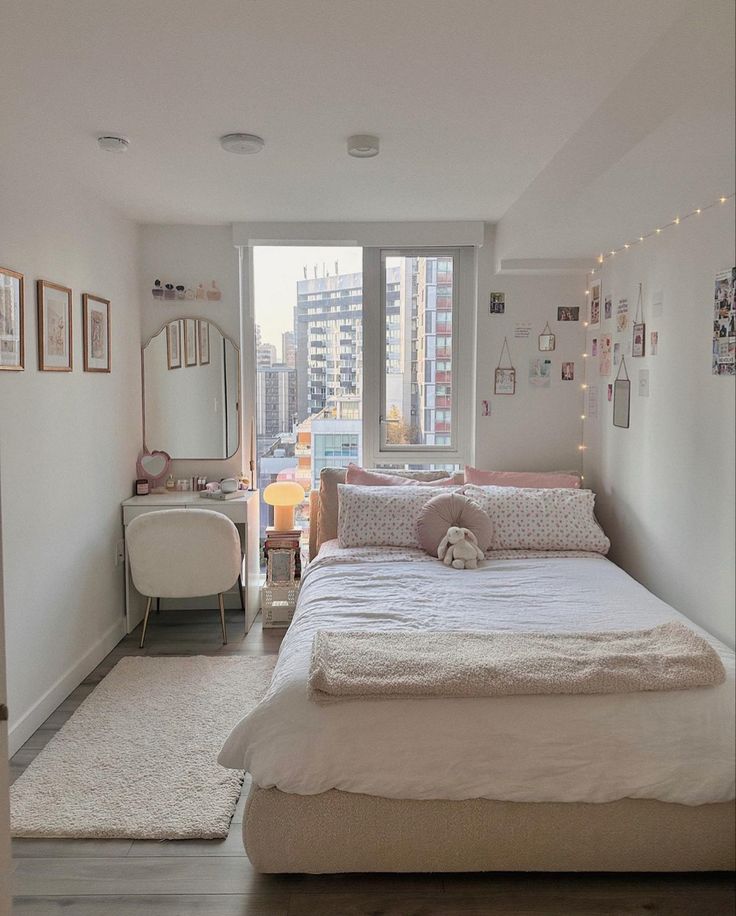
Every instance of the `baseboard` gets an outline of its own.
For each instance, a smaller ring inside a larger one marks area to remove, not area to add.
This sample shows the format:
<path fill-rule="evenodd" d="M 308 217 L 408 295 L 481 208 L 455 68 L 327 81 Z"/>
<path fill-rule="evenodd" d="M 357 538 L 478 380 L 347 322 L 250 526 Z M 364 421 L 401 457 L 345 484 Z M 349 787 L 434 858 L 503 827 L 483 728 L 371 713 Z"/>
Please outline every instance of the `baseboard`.
<path fill-rule="evenodd" d="M 13 755 L 49 716 L 90 673 L 120 641 L 125 635 L 125 618 L 121 618 L 114 624 L 65 672 L 61 676 L 18 721 L 9 725 L 8 736 L 9 756 Z"/>

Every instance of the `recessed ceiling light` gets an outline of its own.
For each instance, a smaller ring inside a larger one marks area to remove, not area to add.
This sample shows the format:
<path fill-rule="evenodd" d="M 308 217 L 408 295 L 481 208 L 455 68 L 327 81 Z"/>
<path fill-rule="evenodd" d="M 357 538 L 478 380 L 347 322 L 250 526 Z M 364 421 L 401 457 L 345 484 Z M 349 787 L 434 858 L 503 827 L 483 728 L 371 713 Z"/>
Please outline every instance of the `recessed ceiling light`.
<path fill-rule="evenodd" d="M 370 158 L 379 154 L 379 138 L 371 135 L 354 135 L 348 138 L 347 145 L 348 155 L 358 158 Z"/>
<path fill-rule="evenodd" d="M 121 153 L 126 152 L 129 146 L 129 141 L 123 137 L 111 135 L 106 135 L 98 137 L 98 146 L 104 151 L 108 152 Z"/>
<path fill-rule="evenodd" d="M 262 150 L 265 144 L 264 140 L 260 137 L 256 135 L 245 133 L 232 133 L 224 135 L 220 139 L 220 143 L 223 149 L 232 153 L 244 155 L 257 153 Z"/>

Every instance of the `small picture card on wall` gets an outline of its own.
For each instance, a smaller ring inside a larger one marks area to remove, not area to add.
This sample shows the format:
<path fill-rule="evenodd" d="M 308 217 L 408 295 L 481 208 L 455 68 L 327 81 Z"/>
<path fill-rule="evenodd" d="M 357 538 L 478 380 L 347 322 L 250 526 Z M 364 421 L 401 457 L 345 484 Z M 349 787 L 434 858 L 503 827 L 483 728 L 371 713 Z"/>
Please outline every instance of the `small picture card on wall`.
<path fill-rule="evenodd" d="M 590 295 L 590 319 L 589 323 L 591 328 L 599 328 L 601 319 L 601 283 L 599 279 L 591 284 Z"/>
<path fill-rule="evenodd" d="M 110 304 L 108 300 L 86 293 L 82 295 L 83 305 L 83 365 L 84 371 L 109 373 L 111 369 L 110 344 Z"/>
<path fill-rule="evenodd" d="M 617 306 L 616 327 L 617 331 L 621 332 L 626 330 L 628 327 L 628 299 L 620 299 Z"/>
<path fill-rule="evenodd" d="M 607 388 L 607 398 L 608 402 L 612 402 L 613 398 L 613 385 L 608 383 Z"/>
<path fill-rule="evenodd" d="M 551 374 L 552 364 L 550 359 L 531 359 L 529 363 L 529 381 L 531 386 L 549 388 L 551 383 Z"/>
<path fill-rule="evenodd" d="M 590 386 L 587 391 L 587 418 L 590 420 L 594 420 L 598 418 L 599 414 L 599 407 L 598 386 Z"/>
<path fill-rule="evenodd" d="M 505 313 L 505 292 L 489 292 L 489 314 L 494 314 L 496 315 Z"/>
<path fill-rule="evenodd" d="M 612 298 L 610 295 L 606 295 L 604 299 L 604 320 L 610 320 L 612 317 Z"/>
<path fill-rule="evenodd" d="M 40 371 L 50 371 L 71 372 L 73 364 L 72 347 L 72 290 L 62 285 L 43 280 L 37 280 L 38 338 L 39 366 Z"/>
<path fill-rule="evenodd" d="M 491 405 L 489 400 L 485 399 L 481 401 L 481 416 L 486 417 L 491 416 Z"/>
<path fill-rule="evenodd" d="M 618 368 L 621 358 L 621 342 L 615 342 L 613 349 L 613 366 Z"/>
<path fill-rule="evenodd" d="M 5 268 L 0 268 L 0 370 L 20 371 L 24 369 L 24 275 Z"/>
<path fill-rule="evenodd" d="M 197 364 L 197 356 L 196 319 L 187 318 L 183 320 L 184 330 L 184 367 L 190 367 Z"/>
<path fill-rule="evenodd" d="M 650 341 L 649 352 L 650 356 L 656 356 L 658 352 L 658 340 L 659 336 L 658 331 L 650 331 Z"/>
<path fill-rule="evenodd" d="M 531 335 L 533 325 L 532 322 L 523 321 L 515 322 L 514 337 L 518 339 L 528 339 Z"/>
<path fill-rule="evenodd" d="M 558 306 L 557 313 L 557 321 L 579 321 L 579 316 L 580 308 L 577 306 Z"/>
<path fill-rule="evenodd" d="M 199 360 L 199 365 L 208 365 L 210 362 L 210 345 L 209 322 L 198 320 L 197 325 Z"/>
<path fill-rule="evenodd" d="M 561 381 L 573 381 L 575 377 L 575 366 L 574 362 L 563 362 L 561 369 Z"/>
<path fill-rule="evenodd" d="M 598 355 L 598 339 L 593 337 L 591 344 L 591 355 L 594 357 Z"/>
<path fill-rule="evenodd" d="M 610 334 L 602 334 L 599 339 L 599 376 L 607 377 L 611 375 L 612 350 L 612 338 Z"/>
<path fill-rule="evenodd" d="M 649 381 L 650 373 L 648 369 L 640 369 L 638 375 L 638 395 L 641 397 L 649 397 Z"/>
<path fill-rule="evenodd" d="M 167 354 L 167 365 L 169 370 L 182 367 L 181 340 L 181 321 L 176 321 L 167 325 L 166 330 Z"/>

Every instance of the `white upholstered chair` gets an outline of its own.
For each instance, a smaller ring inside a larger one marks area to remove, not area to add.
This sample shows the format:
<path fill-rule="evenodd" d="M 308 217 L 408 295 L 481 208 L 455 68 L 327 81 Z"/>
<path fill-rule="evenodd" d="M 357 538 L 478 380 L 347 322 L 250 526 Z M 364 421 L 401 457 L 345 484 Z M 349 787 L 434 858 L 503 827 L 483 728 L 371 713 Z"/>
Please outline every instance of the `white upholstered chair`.
<path fill-rule="evenodd" d="M 125 531 L 131 575 L 135 587 L 147 600 L 140 644 L 143 648 L 153 598 L 182 598 L 218 595 L 223 644 L 228 643 L 224 609 L 224 594 L 237 580 L 242 604 L 243 598 L 240 575 L 241 563 L 241 543 L 235 524 L 224 515 L 213 511 L 196 509 L 173 509 L 145 513 L 132 520 Z"/>

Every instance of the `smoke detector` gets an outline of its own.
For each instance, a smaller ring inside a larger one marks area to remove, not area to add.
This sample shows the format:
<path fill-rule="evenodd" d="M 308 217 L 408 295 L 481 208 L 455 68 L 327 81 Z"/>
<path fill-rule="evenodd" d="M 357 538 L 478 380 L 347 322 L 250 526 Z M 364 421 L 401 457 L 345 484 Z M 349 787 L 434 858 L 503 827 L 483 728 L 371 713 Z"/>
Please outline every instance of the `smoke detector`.
<path fill-rule="evenodd" d="M 358 158 L 370 158 L 379 155 L 379 138 L 371 135 L 354 135 L 348 138 L 347 145 L 347 151 L 350 156 Z"/>
<path fill-rule="evenodd" d="M 108 152 L 118 153 L 122 153 L 126 152 L 129 146 L 129 141 L 123 137 L 112 135 L 99 136 L 97 141 L 101 150 Z"/>
<path fill-rule="evenodd" d="M 224 150 L 232 153 L 244 155 L 259 153 L 263 148 L 265 144 L 264 140 L 260 137 L 256 135 L 245 133 L 233 133 L 224 135 L 220 139 L 220 144 Z"/>

